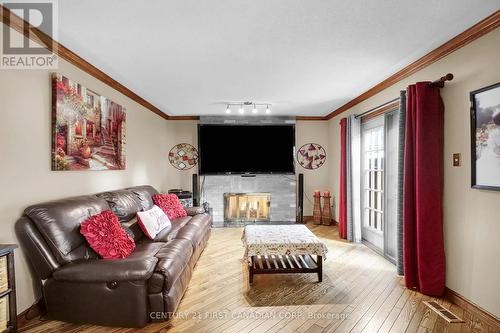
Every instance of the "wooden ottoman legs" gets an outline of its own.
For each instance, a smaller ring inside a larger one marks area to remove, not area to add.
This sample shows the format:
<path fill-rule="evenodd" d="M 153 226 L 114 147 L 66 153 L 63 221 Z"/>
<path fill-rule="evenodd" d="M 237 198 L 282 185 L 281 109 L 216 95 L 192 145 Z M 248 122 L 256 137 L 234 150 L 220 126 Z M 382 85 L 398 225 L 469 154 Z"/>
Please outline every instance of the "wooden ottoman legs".
<path fill-rule="evenodd" d="M 254 273 L 253 271 L 254 267 L 254 258 L 252 255 L 251 260 L 251 262 L 248 268 L 249 270 L 249 282 L 250 284 L 253 283 L 253 279 Z"/>
<path fill-rule="evenodd" d="M 318 282 L 322 282 L 322 263 L 323 261 L 322 256 L 317 256 L 317 260 L 318 274 Z"/>
<path fill-rule="evenodd" d="M 322 282 L 322 267 L 323 261 L 322 256 L 318 255 L 316 261 L 309 255 L 272 255 L 270 256 L 260 257 L 252 256 L 251 261 L 248 266 L 249 278 L 249 284 L 253 283 L 254 274 L 272 274 L 295 273 L 316 273 L 318 277 L 318 282 Z"/>

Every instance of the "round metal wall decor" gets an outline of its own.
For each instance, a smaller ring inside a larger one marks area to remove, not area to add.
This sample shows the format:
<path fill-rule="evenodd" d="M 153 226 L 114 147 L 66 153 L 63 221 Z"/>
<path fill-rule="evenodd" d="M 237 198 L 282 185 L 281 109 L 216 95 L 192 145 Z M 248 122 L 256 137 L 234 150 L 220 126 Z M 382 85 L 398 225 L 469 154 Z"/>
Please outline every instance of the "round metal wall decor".
<path fill-rule="evenodd" d="M 320 167 L 326 162 L 326 154 L 325 150 L 321 145 L 314 143 L 307 143 L 300 147 L 297 152 L 297 160 L 300 165 L 304 168 L 310 170 L 318 169 Z"/>
<path fill-rule="evenodd" d="M 186 170 L 190 169 L 196 165 L 198 160 L 198 153 L 197 149 L 193 146 L 189 144 L 185 143 L 181 143 L 174 146 L 169 152 L 169 161 L 171 165 L 177 169 L 182 170 Z"/>

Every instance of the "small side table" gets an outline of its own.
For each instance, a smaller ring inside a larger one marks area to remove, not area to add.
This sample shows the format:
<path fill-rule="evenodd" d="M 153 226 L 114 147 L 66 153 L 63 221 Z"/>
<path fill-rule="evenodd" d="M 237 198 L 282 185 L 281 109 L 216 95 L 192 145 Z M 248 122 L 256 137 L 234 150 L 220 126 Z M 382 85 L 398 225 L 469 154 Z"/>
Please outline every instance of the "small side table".
<path fill-rule="evenodd" d="M 17 333 L 17 320 L 16 297 L 15 277 L 14 260 L 14 251 L 18 246 L 14 244 L 0 244 L 0 264 L 7 267 L 0 267 L 0 284 L 0 302 L 5 301 L 8 297 L 8 305 L 9 311 L 7 323 L 7 327 L 5 328 L 0 327 L 0 332 L 5 333 Z M 0 314 L 0 318 L 4 318 L 8 315 L 6 314 Z M 6 278 L 7 280 L 6 286 L 4 279 Z M 0 311 L 4 311 L 2 308 Z"/>

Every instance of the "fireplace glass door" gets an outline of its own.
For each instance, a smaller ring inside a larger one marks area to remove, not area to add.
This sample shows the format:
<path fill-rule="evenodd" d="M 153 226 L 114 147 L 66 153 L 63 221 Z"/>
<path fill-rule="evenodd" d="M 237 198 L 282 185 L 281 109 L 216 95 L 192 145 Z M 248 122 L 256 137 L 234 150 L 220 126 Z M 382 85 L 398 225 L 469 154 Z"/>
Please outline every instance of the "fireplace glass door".
<path fill-rule="evenodd" d="M 270 193 L 224 193 L 224 217 L 225 221 L 237 221 L 241 222 L 248 221 L 270 221 Z"/>

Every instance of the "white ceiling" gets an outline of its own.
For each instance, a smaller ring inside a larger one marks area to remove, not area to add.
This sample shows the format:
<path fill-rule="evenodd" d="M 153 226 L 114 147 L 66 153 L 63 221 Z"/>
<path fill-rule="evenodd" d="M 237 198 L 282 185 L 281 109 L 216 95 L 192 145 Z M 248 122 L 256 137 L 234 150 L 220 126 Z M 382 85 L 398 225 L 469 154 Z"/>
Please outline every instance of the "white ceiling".
<path fill-rule="evenodd" d="M 205 115 L 224 114 L 225 106 L 217 103 L 246 100 L 273 103 L 272 115 L 325 115 L 500 8 L 500 0 L 430 0 L 426 1 L 404 0 L 341 0 L 214 0 L 210 1 L 180 0 L 176 1 L 84 0 L 59 0 L 59 38 L 60 42 L 162 110 L 170 115 Z"/>

